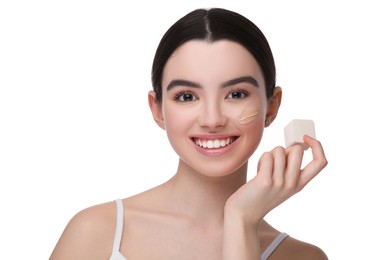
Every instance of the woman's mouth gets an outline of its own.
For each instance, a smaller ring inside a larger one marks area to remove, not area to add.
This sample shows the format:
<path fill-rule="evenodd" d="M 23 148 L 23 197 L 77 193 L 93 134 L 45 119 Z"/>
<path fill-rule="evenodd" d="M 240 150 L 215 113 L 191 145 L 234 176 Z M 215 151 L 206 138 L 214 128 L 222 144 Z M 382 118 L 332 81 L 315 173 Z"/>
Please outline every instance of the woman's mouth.
<path fill-rule="evenodd" d="M 222 138 L 209 139 L 201 138 L 192 138 L 193 142 L 200 147 L 210 149 L 215 149 L 228 146 L 229 145 L 235 141 L 238 137 L 236 136 L 232 136 L 234 137 Z"/>

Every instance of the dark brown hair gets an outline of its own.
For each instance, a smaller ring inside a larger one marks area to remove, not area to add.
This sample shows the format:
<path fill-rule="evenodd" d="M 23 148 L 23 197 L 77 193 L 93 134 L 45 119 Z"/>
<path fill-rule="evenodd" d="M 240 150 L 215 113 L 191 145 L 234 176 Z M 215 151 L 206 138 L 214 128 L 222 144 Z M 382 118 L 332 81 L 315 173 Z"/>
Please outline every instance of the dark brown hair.
<path fill-rule="evenodd" d="M 251 53 L 258 63 L 262 71 L 265 81 L 267 98 L 271 97 L 275 88 L 276 76 L 276 71 L 272 52 L 267 40 L 259 28 L 252 22 L 243 16 L 235 12 L 219 8 L 214 8 L 210 9 L 197 9 L 189 13 L 180 19 L 169 28 L 162 38 L 157 48 L 152 67 L 152 83 L 153 89 L 156 93 L 156 101 L 161 103 L 162 93 L 162 76 L 165 65 L 167 61 L 175 50 L 184 43 L 191 40 L 203 40 L 209 42 L 213 42 L 224 39 L 236 42 L 243 46 Z"/>

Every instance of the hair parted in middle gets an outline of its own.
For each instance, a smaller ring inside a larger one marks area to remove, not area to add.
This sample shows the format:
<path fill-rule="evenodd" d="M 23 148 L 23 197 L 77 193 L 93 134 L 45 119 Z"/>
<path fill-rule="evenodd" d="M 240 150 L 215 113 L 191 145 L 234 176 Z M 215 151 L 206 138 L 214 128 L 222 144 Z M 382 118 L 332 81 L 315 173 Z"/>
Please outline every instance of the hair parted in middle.
<path fill-rule="evenodd" d="M 202 40 L 211 43 L 221 40 L 230 40 L 239 43 L 251 53 L 259 65 L 265 81 L 267 98 L 270 98 L 273 94 L 276 82 L 276 70 L 273 55 L 267 39 L 259 28 L 255 24 L 245 17 L 235 12 L 220 8 L 213 8 L 209 9 L 197 9 L 187 14 L 181 18 L 174 24 L 173 24 L 163 36 L 156 50 L 152 67 L 152 83 L 153 89 L 156 93 L 156 102 L 161 102 L 162 98 L 162 76 L 165 65 L 175 50 L 183 44 L 191 40 Z"/>

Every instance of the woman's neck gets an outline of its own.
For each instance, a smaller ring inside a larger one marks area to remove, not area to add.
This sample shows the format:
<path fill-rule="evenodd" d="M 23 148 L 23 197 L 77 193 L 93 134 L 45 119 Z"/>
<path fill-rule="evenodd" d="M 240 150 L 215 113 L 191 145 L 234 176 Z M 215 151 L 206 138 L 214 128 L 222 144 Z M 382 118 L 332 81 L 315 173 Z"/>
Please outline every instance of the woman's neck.
<path fill-rule="evenodd" d="M 182 214 L 197 221 L 200 225 L 209 226 L 218 226 L 223 224 L 224 207 L 227 200 L 233 193 L 246 183 L 247 171 L 247 162 L 236 171 L 228 175 L 220 177 L 214 177 L 206 176 L 196 172 L 180 160 L 177 172 L 164 186 L 165 186 L 170 203 L 170 207 L 175 213 Z"/>

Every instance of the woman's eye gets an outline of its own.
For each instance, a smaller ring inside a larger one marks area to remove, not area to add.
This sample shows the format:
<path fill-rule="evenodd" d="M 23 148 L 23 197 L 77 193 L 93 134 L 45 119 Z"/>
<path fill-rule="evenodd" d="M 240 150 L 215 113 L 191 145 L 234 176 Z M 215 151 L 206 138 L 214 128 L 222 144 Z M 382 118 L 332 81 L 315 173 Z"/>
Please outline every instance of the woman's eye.
<path fill-rule="evenodd" d="M 227 97 L 229 99 L 241 99 L 247 97 L 247 93 L 240 91 L 232 91 L 234 92 L 230 92 Z"/>
<path fill-rule="evenodd" d="M 193 101 L 197 99 L 196 96 L 195 96 L 191 93 L 179 93 L 179 94 L 175 96 L 175 100 L 182 102 L 189 102 Z"/>

